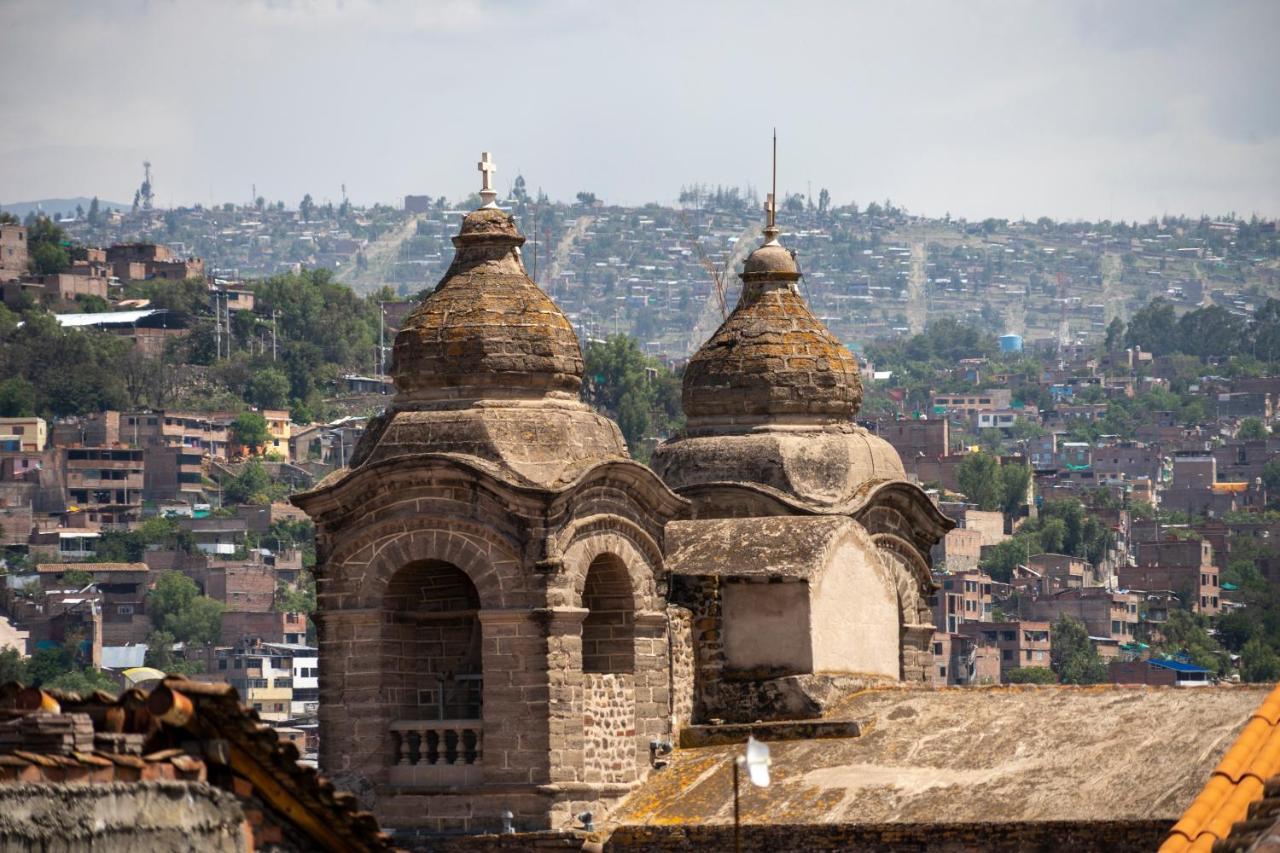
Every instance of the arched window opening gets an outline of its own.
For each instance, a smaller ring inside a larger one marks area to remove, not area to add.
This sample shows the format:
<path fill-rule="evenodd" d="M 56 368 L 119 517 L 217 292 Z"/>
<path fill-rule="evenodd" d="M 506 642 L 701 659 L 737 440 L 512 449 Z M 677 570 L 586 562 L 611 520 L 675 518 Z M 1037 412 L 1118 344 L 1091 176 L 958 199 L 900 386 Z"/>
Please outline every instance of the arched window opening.
<path fill-rule="evenodd" d="M 460 720 L 481 718 L 482 671 L 478 592 L 466 574 L 451 564 L 440 561 L 425 561 L 408 565 L 395 574 L 387 588 L 384 600 L 384 688 L 398 720 Z"/>
<path fill-rule="evenodd" d="M 605 554 L 598 557 L 591 563 L 586 576 L 583 593 L 583 606 L 589 611 L 582 623 L 582 659 L 584 673 L 632 673 L 635 665 L 634 600 L 630 578 L 622 560 L 614 555 Z"/>

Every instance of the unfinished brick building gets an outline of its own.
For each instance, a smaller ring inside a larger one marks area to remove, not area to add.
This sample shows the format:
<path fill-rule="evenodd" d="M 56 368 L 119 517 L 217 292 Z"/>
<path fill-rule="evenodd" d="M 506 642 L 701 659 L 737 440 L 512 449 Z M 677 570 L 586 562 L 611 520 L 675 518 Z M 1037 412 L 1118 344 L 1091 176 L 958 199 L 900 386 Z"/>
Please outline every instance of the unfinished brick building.
<path fill-rule="evenodd" d="M 683 390 L 690 430 L 658 450 L 654 471 L 630 459 L 619 428 L 579 400 L 583 365 L 578 341 L 566 316 L 526 275 L 518 251 L 524 241 L 510 216 L 489 204 L 463 219 L 453 263 L 440 284 L 409 317 L 395 339 L 395 398 L 370 424 L 348 467 L 293 500 L 317 521 L 322 770 L 365 798 L 388 827 L 437 833 L 495 831 L 509 809 L 519 830 L 554 829 L 585 808 L 601 814 L 643 782 L 651 767 L 650 749 L 696 718 L 785 716 L 820 712 L 833 681 L 926 681 L 930 667 L 930 548 L 952 525 L 904 475 L 893 448 L 851 423 L 862 396 L 855 359 L 806 308 L 796 289 L 799 271 L 774 234 L 746 263 L 744 296 L 735 313 L 690 365 Z M 765 629 L 779 637 L 777 649 L 763 650 L 751 638 Z"/>

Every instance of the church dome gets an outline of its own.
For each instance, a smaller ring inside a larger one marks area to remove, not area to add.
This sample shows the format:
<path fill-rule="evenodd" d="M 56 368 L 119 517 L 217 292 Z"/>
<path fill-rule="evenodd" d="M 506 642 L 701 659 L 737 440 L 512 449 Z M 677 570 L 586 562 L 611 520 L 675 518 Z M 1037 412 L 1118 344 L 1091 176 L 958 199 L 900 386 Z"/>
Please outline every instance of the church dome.
<path fill-rule="evenodd" d="M 478 399 L 535 399 L 552 396 L 576 400 L 584 367 L 576 334 L 561 309 L 528 277 L 518 254 L 524 240 L 510 215 L 500 209 L 485 207 L 466 215 L 459 234 L 452 241 L 456 248 L 455 259 L 436 289 L 410 314 L 395 340 L 393 376 L 398 393 L 397 404 Z"/>
<path fill-rule="evenodd" d="M 733 313 L 690 360 L 683 377 L 682 404 L 692 430 L 702 426 L 765 422 L 779 419 L 800 422 L 850 421 L 860 408 L 862 393 L 858 365 L 852 354 L 808 309 L 795 286 L 801 275 L 792 254 L 772 238 L 748 257 L 744 265 L 742 295 Z"/>

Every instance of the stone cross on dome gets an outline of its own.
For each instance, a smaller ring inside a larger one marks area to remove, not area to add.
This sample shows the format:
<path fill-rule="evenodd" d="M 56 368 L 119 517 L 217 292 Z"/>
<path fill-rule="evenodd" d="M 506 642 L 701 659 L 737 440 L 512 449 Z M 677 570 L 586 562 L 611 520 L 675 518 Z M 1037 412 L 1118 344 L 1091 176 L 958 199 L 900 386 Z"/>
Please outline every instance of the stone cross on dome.
<path fill-rule="evenodd" d="M 497 166 L 491 159 L 490 152 L 482 152 L 481 160 L 477 165 L 478 170 L 482 172 L 482 188 L 480 194 L 484 208 L 497 208 L 496 201 L 497 193 L 492 186 L 492 173 L 497 170 Z"/>

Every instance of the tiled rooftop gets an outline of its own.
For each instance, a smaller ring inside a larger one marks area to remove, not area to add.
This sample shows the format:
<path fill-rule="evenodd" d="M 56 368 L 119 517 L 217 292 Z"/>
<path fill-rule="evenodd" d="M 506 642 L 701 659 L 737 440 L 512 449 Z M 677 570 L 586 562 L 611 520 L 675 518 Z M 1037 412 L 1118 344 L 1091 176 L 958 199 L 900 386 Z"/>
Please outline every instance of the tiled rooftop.
<path fill-rule="evenodd" d="M 360 810 L 354 795 L 338 791 L 313 768 L 299 763 L 299 750 L 240 703 L 235 689 L 225 684 L 206 684 L 171 675 L 152 691 L 126 690 L 117 697 L 100 691 L 84 696 L 10 684 L 0 686 L 0 784 L 98 784 L 164 781 L 206 783 L 264 802 L 273 816 L 264 820 L 260 810 L 250 810 L 261 820 L 290 825 L 313 841 L 316 849 L 351 851 L 386 851 L 394 848 L 371 814 Z"/>
<path fill-rule="evenodd" d="M 1238 737 L 1212 772 L 1206 785 L 1173 827 L 1159 853 L 1249 851 L 1280 851 L 1280 752 L 1280 689 L 1278 685 L 1253 713 Z"/>

